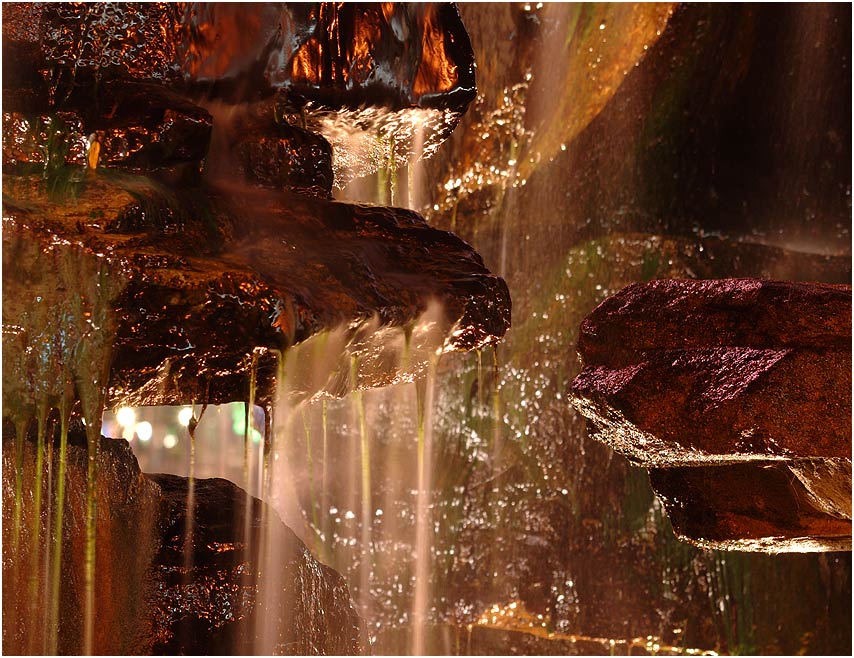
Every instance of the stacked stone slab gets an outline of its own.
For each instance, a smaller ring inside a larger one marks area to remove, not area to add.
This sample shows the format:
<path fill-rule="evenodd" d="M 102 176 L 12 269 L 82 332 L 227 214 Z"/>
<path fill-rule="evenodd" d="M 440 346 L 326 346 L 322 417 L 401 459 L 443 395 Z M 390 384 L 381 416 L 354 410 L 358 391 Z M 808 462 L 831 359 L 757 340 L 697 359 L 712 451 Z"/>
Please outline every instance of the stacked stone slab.
<path fill-rule="evenodd" d="M 88 475 L 86 446 L 70 445 L 58 610 L 52 619 L 43 603 L 51 598 L 44 566 L 52 544 L 50 520 L 58 478 L 54 436 L 60 407 L 96 426 L 105 404 L 144 405 L 253 401 L 270 409 L 284 352 L 322 332 L 336 333 L 339 358 L 319 380 L 293 394 L 335 394 L 396 381 L 402 363 L 386 357 L 386 345 L 407 343 L 409 376 L 420 367 L 414 327 L 429 309 L 441 349 L 473 349 L 500 339 L 510 326 L 510 292 L 469 245 L 408 210 L 332 202 L 335 150 L 319 128 L 329 125 L 381 149 L 383 158 L 347 168 L 347 175 L 361 175 L 415 156 L 399 138 L 403 127 L 414 137 L 418 117 L 424 153 L 447 138 L 476 94 L 473 52 L 455 5 L 269 4 L 244 7 L 199 3 L 9 3 L 3 6 L 3 449 L 3 649 L 11 653 L 81 652 Z M 344 654 L 364 651 L 359 619 L 341 576 L 317 562 L 277 517 L 263 525 L 282 557 L 279 605 L 263 607 L 253 546 L 242 545 L 244 528 L 260 536 L 263 517 L 275 515 L 226 481 L 196 481 L 194 509 L 187 510 L 188 483 L 181 478 L 142 475 L 126 445 L 89 436 L 88 456 L 98 471 L 94 650 L 98 653 L 249 653 Z"/>
<path fill-rule="evenodd" d="M 97 615 L 94 650 L 99 654 L 134 655 L 263 654 L 348 655 L 364 653 L 363 626 L 341 574 L 318 562 L 273 510 L 225 479 L 195 479 L 192 511 L 188 509 L 188 478 L 169 475 L 142 473 L 127 441 L 103 438 L 99 456 L 98 505 L 105 510 L 97 521 L 95 592 Z M 54 546 L 43 538 L 50 537 L 51 506 L 43 503 L 35 519 L 34 492 L 35 442 L 22 442 L 24 472 L 20 537 L 15 542 L 15 436 L 4 426 L 3 449 L 3 504 L 4 577 L 3 582 L 3 647 L 6 652 L 40 654 L 50 648 L 50 632 L 30 607 L 50 605 L 50 585 L 38 573 L 53 555 Z M 83 600 L 87 450 L 84 428 L 77 423 L 69 435 L 68 476 L 61 555 L 58 654 L 74 654 L 82 652 Z M 279 571 L 275 593 L 261 583 L 263 546 L 275 545 Z M 58 449 L 51 460 L 43 462 L 42 485 L 59 466 Z"/>
<path fill-rule="evenodd" d="M 663 280 L 631 285 L 603 302 L 583 321 L 577 347 L 584 366 L 572 385 L 573 405 L 597 427 L 594 436 L 650 471 L 651 482 L 680 537 L 706 547 L 766 551 L 851 549 L 851 286 L 740 279 L 719 280 Z"/>

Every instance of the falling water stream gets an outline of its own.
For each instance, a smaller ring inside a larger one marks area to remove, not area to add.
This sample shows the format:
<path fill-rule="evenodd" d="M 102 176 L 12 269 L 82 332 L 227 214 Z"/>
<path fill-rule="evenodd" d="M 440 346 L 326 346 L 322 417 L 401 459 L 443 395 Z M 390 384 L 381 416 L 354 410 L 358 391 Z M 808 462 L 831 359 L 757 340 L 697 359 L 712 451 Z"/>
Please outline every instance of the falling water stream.
<path fill-rule="evenodd" d="M 404 110 L 386 135 L 371 132 L 381 122 L 371 108 L 330 113 L 311 106 L 300 116 L 301 126 L 325 131 L 336 153 L 337 202 L 406 206 L 472 243 L 491 269 L 508 280 L 514 300 L 514 326 L 503 342 L 463 354 L 446 351 L 442 306 L 434 301 L 408 326 L 384 326 L 378 316 L 350 319 L 276 353 L 275 398 L 258 403 L 258 368 L 268 349 L 248 353 L 246 399 L 233 405 L 140 408 L 126 425 L 118 409 L 104 411 L 116 328 L 111 302 L 127 282 L 109 279 L 97 257 L 63 258 L 15 244 L 31 267 L 10 279 L 39 298 L 5 301 L 18 324 L 3 330 L 20 343 L 20 371 L 36 373 L 37 383 L 3 379 L 3 405 L 15 431 L 12 523 L 10 555 L 27 569 L 30 581 L 13 585 L 27 597 L 4 624 L 17 628 L 22 617 L 39 618 L 48 631 L 25 640 L 31 653 L 57 653 L 60 644 L 61 576 L 69 561 L 61 531 L 67 522 L 69 427 L 74 417 L 86 425 L 86 474 L 80 650 L 97 653 L 100 633 L 96 576 L 101 565 L 99 452 L 101 435 L 128 437 L 144 472 L 172 472 L 188 477 L 183 542 L 185 585 L 192 586 L 197 488 L 205 478 L 224 477 L 265 503 L 257 514 L 250 496 L 239 513 L 243 546 L 258 568 L 256 653 L 281 651 L 283 618 L 295 603 L 285 599 L 287 551 L 276 528 L 281 519 L 318 559 L 343 575 L 375 653 L 676 653 L 833 651 L 845 642 L 832 631 L 850 612 L 838 591 L 850 593 L 850 555 L 770 556 L 705 551 L 677 542 L 645 476 L 588 436 L 587 425 L 566 402 L 567 386 L 578 370 L 575 345 L 579 323 L 599 302 L 629 283 L 659 277 L 786 276 L 795 271 L 818 275 L 839 265 L 794 267 L 803 254 L 740 252 L 745 236 L 722 238 L 713 255 L 698 224 L 724 215 L 718 193 L 741 187 L 719 177 L 707 186 L 699 173 L 683 186 L 707 195 L 695 203 L 699 219 L 659 199 L 670 194 L 685 164 L 664 151 L 661 127 L 672 121 L 687 142 L 698 90 L 682 68 L 672 88 L 655 96 L 653 63 L 667 71 L 677 41 L 657 38 L 706 18 L 705 9 L 531 4 L 464 9 L 484 71 L 480 97 L 447 145 L 427 144 L 426 127 L 443 116 L 439 111 Z M 274 105 L 203 100 L 215 126 L 203 181 L 206 191 L 275 224 L 277 207 L 292 197 L 241 182 L 228 155 L 242 120 L 253 114 L 283 121 Z M 809 79 L 798 64 L 796 106 L 804 106 Z M 813 219 L 818 215 L 806 191 L 791 206 Z M 787 233 L 768 238 L 758 219 L 756 242 L 788 244 Z M 35 436 L 34 467 L 24 468 L 27 432 Z M 304 243 L 283 248 L 323 250 L 321 241 L 307 232 Z M 741 76 L 757 59 L 721 64 Z M 297 321 L 283 312 L 283 332 L 289 344 Z M 799 127 L 793 110 L 779 121 L 788 134 Z M 819 19 L 810 23 L 810 37 L 826 37 Z M 816 57 L 804 39 L 796 44 L 804 58 Z M 354 177 L 361 161 L 370 161 L 369 176 Z M 25 516 L 26 491 L 32 491 L 32 516 Z M 356 118 L 371 129 L 346 132 Z M 367 388 L 378 370 L 386 386 Z M 798 174 L 787 170 L 783 178 L 792 189 Z M 795 242 L 808 230 L 792 227 Z M 714 94 L 727 87 L 714 77 Z"/>

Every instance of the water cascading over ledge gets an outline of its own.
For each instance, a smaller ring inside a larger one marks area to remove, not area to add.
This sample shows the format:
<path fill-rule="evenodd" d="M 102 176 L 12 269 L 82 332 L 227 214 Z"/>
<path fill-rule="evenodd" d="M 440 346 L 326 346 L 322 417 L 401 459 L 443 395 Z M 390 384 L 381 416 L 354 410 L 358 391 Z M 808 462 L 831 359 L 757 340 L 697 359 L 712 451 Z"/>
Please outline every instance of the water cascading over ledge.
<path fill-rule="evenodd" d="M 360 619 L 338 574 L 318 563 L 268 508 L 224 480 L 167 477 L 144 475 L 123 444 L 100 437 L 100 416 L 105 405 L 208 404 L 240 400 L 266 407 L 269 446 L 276 395 L 302 400 L 420 377 L 438 352 L 479 348 L 499 340 L 510 326 L 510 298 L 505 282 L 487 271 L 475 250 L 451 233 L 432 229 L 414 211 L 331 202 L 333 179 L 389 168 L 429 151 L 449 134 L 475 94 L 471 48 L 454 6 L 344 5 L 256 6 L 248 11 L 192 4 L 106 5 L 5 5 L 4 10 L 4 230 L 3 381 L 4 651 L 28 653 L 254 652 L 269 653 L 355 653 L 368 649 Z M 303 342 L 327 353 L 310 368 L 300 368 L 300 350 L 288 365 L 292 347 Z M 344 129 L 371 147 L 347 155 Z"/>

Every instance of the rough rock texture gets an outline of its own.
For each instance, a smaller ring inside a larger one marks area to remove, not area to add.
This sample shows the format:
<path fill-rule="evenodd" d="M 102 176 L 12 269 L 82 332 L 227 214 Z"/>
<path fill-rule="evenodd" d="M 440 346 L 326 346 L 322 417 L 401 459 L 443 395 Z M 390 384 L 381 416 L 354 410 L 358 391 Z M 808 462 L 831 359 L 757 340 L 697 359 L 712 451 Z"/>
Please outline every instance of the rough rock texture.
<path fill-rule="evenodd" d="M 95 654 L 148 654 L 152 645 L 153 618 L 146 613 L 154 606 L 155 594 L 148 577 L 152 558 L 159 543 L 157 524 L 158 487 L 142 475 L 128 443 L 103 438 L 97 462 L 97 497 L 95 607 L 97 614 L 94 641 Z M 34 526 L 37 453 L 35 441 L 24 441 L 17 469 L 15 437 L 4 424 L 2 457 L 3 461 L 3 653 L 51 654 L 50 579 L 43 576 L 45 563 L 52 551 L 59 458 L 59 441 L 53 447 L 53 458 L 45 461 L 42 473 L 43 492 L 39 520 Z M 83 651 L 87 466 L 86 434 L 79 425 L 69 438 L 64 514 L 58 614 L 59 633 L 55 644 L 59 654 L 78 655 Z M 18 467 L 22 475 L 21 534 L 17 552 L 15 539 L 16 479 Z"/>
<path fill-rule="evenodd" d="M 602 439 L 639 462 L 652 465 L 763 458 L 850 458 L 851 386 L 851 291 L 850 286 L 772 282 L 750 279 L 733 279 L 713 281 L 663 280 L 629 286 L 600 305 L 582 324 L 577 346 L 585 367 L 572 385 L 576 406 L 599 426 Z"/>
<path fill-rule="evenodd" d="M 316 561 L 297 538 L 269 508 L 224 479 L 198 480 L 194 483 L 193 525 L 187 538 L 188 480 L 175 476 L 142 474 L 126 441 L 102 438 L 98 460 L 95 610 L 95 651 L 99 654 L 351 654 L 363 652 L 362 623 L 354 609 L 345 583 L 339 574 Z M 3 650 L 7 653 L 49 653 L 51 637 L 49 583 L 35 569 L 45 569 L 55 511 L 51 496 L 43 495 L 39 525 L 33 526 L 36 453 L 32 435 L 22 444 L 22 519 L 20 539 L 15 552 L 16 450 L 14 431 L 6 427 L 3 444 Z M 79 654 L 82 649 L 87 451 L 81 425 L 70 434 L 60 586 L 58 651 L 63 654 Z M 56 489 L 58 442 L 44 467 L 42 485 L 47 493 Z M 260 566 L 262 540 L 269 561 Z"/>
<path fill-rule="evenodd" d="M 435 299 L 441 303 L 446 349 L 470 349 L 501 338 L 509 326 L 510 298 L 504 281 L 488 273 L 476 252 L 452 234 L 432 229 L 417 214 L 404 210 L 350 205 L 301 196 L 243 187 L 171 191 L 146 180 L 90 171 L 72 184 L 63 199 L 54 200 L 40 177 L 4 177 L 4 284 L 10 305 L 4 304 L 4 325 L 15 325 L 37 296 L 56 304 L 73 281 L 56 282 L 64 259 L 90 258 L 100 263 L 120 290 L 112 301 L 117 324 L 110 399 L 127 404 L 181 404 L 207 398 L 213 403 L 247 399 L 252 350 L 259 349 L 256 399 L 261 403 L 271 398 L 276 362 L 269 350 L 282 350 L 318 332 L 340 326 L 356 327 L 377 317 L 377 326 L 411 326 Z M 360 385 L 372 385 L 366 376 Z"/>
<path fill-rule="evenodd" d="M 163 604 L 157 609 L 154 653 L 168 655 L 185 654 L 244 654 L 347 655 L 363 653 L 361 621 L 351 602 L 345 582 L 337 572 L 317 562 L 291 530 L 280 521 L 270 509 L 225 479 L 195 480 L 191 546 L 187 546 L 188 490 L 190 485 L 186 478 L 162 474 L 145 476 L 160 486 L 163 542 L 154 562 L 154 588 L 161 593 Z M 260 562 L 265 551 L 268 562 Z"/>
<path fill-rule="evenodd" d="M 775 552 L 835 551 L 851 549 L 850 506 L 847 519 L 827 515 L 814 500 L 785 463 L 756 461 L 744 464 L 649 469 L 651 485 L 666 509 L 676 536 L 705 548 Z"/>
<path fill-rule="evenodd" d="M 474 63 L 470 44 L 455 7 L 448 3 L 425 6 L 318 3 L 253 5 L 244 9 L 207 3 L 115 3 L 94 5 L 81 3 L 9 3 L 4 12 L 4 49 L 15 59 L 17 74 L 11 78 L 68 75 L 73 83 L 86 76 L 104 79 L 126 78 L 157 81 L 240 85 L 245 93 L 268 93 L 283 86 L 289 93 L 333 107 L 356 107 L 373 103 L 398 107 L 416 105 L 443 108 L 468 104 L 474 97 Z"/>
<path fill-rule="evenodd" d="M 98 350 L 102 362 L 112 362 L 109 398 L 114 403 L 144 405 L 245 400 L 253 394 L 260 405 L 271 401 L 278 353 L 322 331 L 346 326 L 354 343 L 342 351 L 343 372 L 350 373 L 349 357 L 386 351 L 383 345 L 365 348 L 364 329 L 410 331 L 432 304 L 440 304 L 441 349 L 473 349 L 501 338 L 509 326 L 510 300 L 505 282 L 489 273 L 474 250 L 450 233 L 433 230 L 415 212 L 331 203 L 334 162 L 342 143 L 365 143 L 367 162 L 392 166 L 400 143 L 391 133 L 417 127 L 397 112 L 437 112 L 449 131 L 474 94 L 473 59 L 465 30 L 453 5 L 254 5 L 248 9 L 224 5 L 12 3 L 4 8 L 4 55 L 17 65 L 4 80 L 4 283 L 12 305 L 3 307 L 4 345 L 37 355 L 60 370 L 70 365 L 42 352 L 65 353 L 62 329 L 72 315 L 82 330 L 116 334 L 114 344 Z M 109 284 L 94 292 L 104 321 L 97 323 L 69 302 L 86 283 L 74 274 L 83 261 Z M 396 372 L 367 373 L 359 366 L 357 382 L 336 375 L 335 392 L 387 382 Z M 319 133 L 320 124 L 307 116 L 323 106 L 323 126 L 335 123 L 336 149 Z M 21 382 L 32 378 L 18 367 L 26 358 L 3 359 Z M 361 142 L 348 138 L 354 131 L 365 133 Z M 425 361 L 406 364 L 417 372 Z"/>
<path fill-rule="evenodd" d="M 851 329 L 851 286 L 751 279 L 710 280 L 659 280 L 629 286 L 606 300 L 582 323 L 578 346 L 586 365 L 637 363 L 637 354 L 649 351 L 678 350 L 732 346 L 760 349 L 809 348 L 849 348 Z"/>
<path fill-rule="evenodd" d="M 740 279 L 711 280 L 661 280 L 631 285 L 601 303 L 582 323 L 577 347 L 584 367 L 572 383 L 572 404 L 597 427 L 594 436 L 635 462 L 650 468 L 651 484 L 665 505 L 677 535 L 699 544 L 739 550 L 840 550 L 851 546 L 851 290 L 849 286 Z"/>
<path fill-rule="evenodd" d="M 59 103 L 52 102 L 44 90 L 20 90 L 4 87 L 3 164 L 9 173 L 25 173 L 68 165 L 117 168 L 137 173 L 151 172 L 173 180 L 185 175 L 190 179 L 197 178 L 207 154 L 212 130 L 212 117 L 207 111 L 165 87 L 151 83 L 116 80 L 100 84 L 96 94 L 89 88 L 76 89 Z"/>
<path fill-rule="evenodd" d="M 849 459 L 813 459 L 788 462 L 788 466 L 805 488 L 812 504 L 819 509 L 829 515 L 844 519 L 851 519 L 852 509 L 852 494 L 851 467 Z"/>
<path fill-rule="evenodd" d="M 390 140 L 397 164 L 435 148 L 452 132 L 476 94 L 473 51 L 464 27 L 454 4 L 331 3 L 257 4 L 241 7 L 215 3 L 45 3 L 35 6 L 9 2 L 4 9 L 3 36 L 4 62 L 5 85 L 17 96 L 42 95 L 61 105 L 82 90 L 107 81 L 150 81 L 237 104 L 277 94 L 283 107 L 294 110 L 293 119 L 305 126 L 306 110 L 313 116 L 312 130 L 321 131 L 344 152 L 355 135 L 388 151 Z M 338 175 L 344 176 L 368 174 L 379 166 L 378 153 L 362 145 L 357 156 L 336 153 Z M 357 113 L 343 123 L 336 122 L 337 112 L 347 109 Z"/>
<path fill-rule="evenodd" d="M 298 193 L 303 193 L 324 198 L 331 198 L 333 183 L 332 149 L 329 143 L 321 136 L 287 124 L 280 124 L 270 129 L 244 134 L 236 144 L 233 151 L 240 172 L 244 177 L 265 187 L 276 189 L 285 189 Z"/>

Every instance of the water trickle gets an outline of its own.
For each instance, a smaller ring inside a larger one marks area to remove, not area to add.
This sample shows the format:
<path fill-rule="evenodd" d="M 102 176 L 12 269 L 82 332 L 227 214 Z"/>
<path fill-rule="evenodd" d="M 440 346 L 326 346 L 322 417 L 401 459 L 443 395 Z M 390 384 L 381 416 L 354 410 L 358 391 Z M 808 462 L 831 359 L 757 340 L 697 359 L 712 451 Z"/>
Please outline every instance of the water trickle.
<path fill-rule="evenodd" d="M 315 531 L 320 530 L 320 524 L 318 518 L 318 514 L 317 501 L 315 492 L 314 471 L 312 453 L 311 432 L 310 423 L 306 407 L 304 404 L 300 410 L 304 434 L 306 454 L 307 472 L 309 499 L 309 507 L 311 520 Z"/>
<path fill-rule="evenodd" d="M 68 444 L 68 427 L 70 415 L 70 394 L 67 388 L 62 393 L 59 409 L 60 437 L 59 450 L 59 464 L 56 479 L 55 520 L 52 545 L 51 572 L 49 579 L 49 598 L 47 622 L 47 643 L 46 654 L 56 656 L 59 636 L 60 581 L 62 557 L 65 497 Z"/>
<path fill-rule="evenodd" d="M 250 360 L 250 370 L 248 398 L 244 405 L 244 459 L 243 463 L 244 487 L 247 492 L 251 491 L 250 472 L 250 451 L 252 434 L 254 429 L 252 425 L 252 412 L 255 402 L 257 375 L 257 361 L 258 355 L 253 351 Z M 263 486 L 263 480 L 259 480 L 259 486 Z"/>
<path fill-rule="evenodd" d="M 23 485 L 23 449 L 26 431 L 29 424 L 25 419 L 18 417 L 15 422 L 16 433 L 15 440 L 15 504 L 14 517 L 13 554 L 18 556 L 20 547 L 21 528 Z"/>
<path fill-rule="evenodd" d="M 47 399 L 43 398 L 40 402 L 37 409 L 37 430 L 36 463 L 34 490 L 34 511 L 32 519 L 31 540 L 32 552 L 30 556 L 30 580 L 28 588 L 29 603 L 28 614 L 32 619 L 36 616 L 40 603 L 39 589 L 42 573 L 40 563 L 47 552 L 45 548 L 48 543 L 40 541 L 40 536 L 42 524 L 42 510 L 43 474 L 45 461 L 47 424 L 49 408 Z M 34 634 L 31 639 L 30 648 L 35 654 L 37 647 L 33 645 L 40 637 Z"/>
<path fill-rule="evenodd" d="M 329 452 L 328 419 L 327 400 L 320 401 L 321 411 L 322 453 L 322 475 L 320 508 L 322 521 L 320 527 L 324 559 L 328 559 L 326 548 L 331 539 L 331 516 L 329 512 L 329 463 L 330 457 Z"/>
<path fill-rule="evenodd" d="M 397 168 L 397 164 L 395 160 L 395 139 L 393 134 L 389 136 L 389 154 L 388 161 L 389 183 L 388 206 L 394 206 L 396 202 Z"/>
<path fill-rule="evenodd" d="M 413 632 L 412 655 L 422 655 L 426 654 L 426 630 L 431 596 L 432 542 L 433 522 L 431 509 L 432 475 L 433 412 L 436 372 L 439 356 L 437 355 L 430 360 L 426 376 L 415 383 L 417 394 L 417 460 L 418 486 L 415 510 L 416 518 L 415 553 L 415 586 L 412 615 L 413 619 Z"/>
<path fill-rule="evenodd" d="M 368 433 L 363 395 L 358 386 L 359 362 L 358 357 L 354 355 L 351 359 L 350 381 L 351 389 L 351 395 L 357 418 L 360 450 L 361 494 L 361 526 L 362 530 L 360 548 L 360 591 L 363 609 L 369 615 L 368 602 L 370 598 L 370 585 L 372 569 L 373 550 L 371 545 L 373 516 L 371 498 L 371 478 L 370 439 Z"/>

